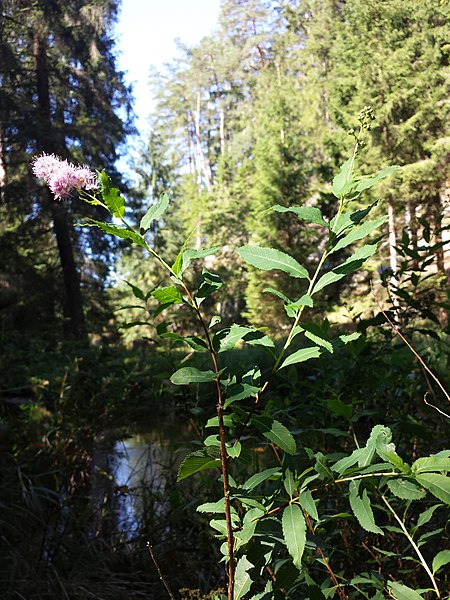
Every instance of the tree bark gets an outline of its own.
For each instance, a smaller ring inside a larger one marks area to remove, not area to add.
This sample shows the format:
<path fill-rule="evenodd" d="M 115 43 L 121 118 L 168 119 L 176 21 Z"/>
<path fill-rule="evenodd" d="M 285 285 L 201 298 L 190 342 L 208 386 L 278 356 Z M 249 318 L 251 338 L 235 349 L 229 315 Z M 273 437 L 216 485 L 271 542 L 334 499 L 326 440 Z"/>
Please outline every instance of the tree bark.
<path fill-rule="evenodd" d="M 80 284 L 80 278 L 76 263 L 72 240 L 72 227 L 69 221 L 65 207 L 51 198 L 49 192 L 45 204 L 51 214 L 62 270 L 64 287 L 63 304 L 64 326 L 64 337 L 81 339 L 86 336 L 85 322 Z M 55 133 L 52 129 L 50 106 L 50 96 L 46 40 L 41 35 L 37 34 L 34 41 L 35 72 L 38 100 L 39 130 L 37 142 L 43 152 L 50 153 L 65 149 L 55 139 Z"/>

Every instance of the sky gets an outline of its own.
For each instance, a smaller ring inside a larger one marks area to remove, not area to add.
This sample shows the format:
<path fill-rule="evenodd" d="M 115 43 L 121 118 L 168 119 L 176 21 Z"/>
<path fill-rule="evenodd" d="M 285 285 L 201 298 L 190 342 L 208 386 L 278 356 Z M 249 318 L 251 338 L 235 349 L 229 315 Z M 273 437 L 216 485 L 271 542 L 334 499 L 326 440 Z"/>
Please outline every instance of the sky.
<path fill-rule="evenodd" d="M 146 120 L 152 109 L 152 99 L 148 84 L 149 67 L 163 68 L 163 64 L 176 56 L 176 48 L 175 39 L 178 38 L 187 45 L 193 45 L 212 32 L 218 23 L 220 7 L 220 0 L 122 0 L 122 6 L 115 32 L 119 54 L 119 69 L 127 73 L 125 82 L 133 84 L 138 128 L 141 131 L 146 129 Z"/>

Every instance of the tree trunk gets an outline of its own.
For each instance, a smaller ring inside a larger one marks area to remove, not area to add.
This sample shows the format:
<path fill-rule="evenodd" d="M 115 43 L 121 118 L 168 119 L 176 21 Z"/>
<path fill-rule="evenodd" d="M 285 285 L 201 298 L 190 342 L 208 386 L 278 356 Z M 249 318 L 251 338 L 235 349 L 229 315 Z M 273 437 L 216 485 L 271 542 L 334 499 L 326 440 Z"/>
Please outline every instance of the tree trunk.
<path fill-rule="evenodd" d="M 394 308 L 398 308 L 398 300 L 395 294 L 396 282 L 396 277 L 398 265 L 396 248 L 396 239 L 395 224 L 394 211 L 391 201 L 388 205 L 388 217 L 389 239 L 389 247 L 390 267 L 392 274 L 389 279 L 389 283 L 390 293 Z"/>
<path fill-rule="evenodd" d="M 49 193 L 45 203 L 51 214 L 60 260 L 63 275 L 64 289 L 63 311 L 65 323 L 64 328 L 64 336 L 80 339 L 86 335 L 82 296 L 80 286 L 80 279 L 76 264 L 72 241 L 71 230 L 65 207 L 51 198 Z M 42 151 L 49 153 L 64 149 L 55 139 L 55 133 L 52 129 L 50 106 L 50 98 L 46 40 L 37 34 L 34 43 L 35 72 L 38 97 L 38 110 L 39 118 L 38 137 L 37 141 Z"/>

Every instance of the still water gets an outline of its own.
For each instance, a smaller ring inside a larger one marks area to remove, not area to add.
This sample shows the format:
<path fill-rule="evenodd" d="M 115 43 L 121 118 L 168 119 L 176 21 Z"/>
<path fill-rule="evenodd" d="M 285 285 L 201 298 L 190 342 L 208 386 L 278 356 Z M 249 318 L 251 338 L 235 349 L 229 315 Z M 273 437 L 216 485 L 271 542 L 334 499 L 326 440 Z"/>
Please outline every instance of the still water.
<path fill-rule="evenodd" d="M 177 453 L 177 447 L 189 433 L 178 426 L 176 429 L 155 425 L 141 432 L 132 431 L 118 438 L 111 433 L 100 436 L 95 445 L 93 455 L 92 481 L 91 495 L 94 511 L 98 515 L 95 534 L 105 533 L 105 521 L 109 530 L 114 536 L 119 536 L 123 541 L 135 539 L 142 530 L 143 521 L 150 511 L 152 520 L 163 520 L 167 505 L 165 499 L 174 483 L 179 464 L 184 453 Z"/>

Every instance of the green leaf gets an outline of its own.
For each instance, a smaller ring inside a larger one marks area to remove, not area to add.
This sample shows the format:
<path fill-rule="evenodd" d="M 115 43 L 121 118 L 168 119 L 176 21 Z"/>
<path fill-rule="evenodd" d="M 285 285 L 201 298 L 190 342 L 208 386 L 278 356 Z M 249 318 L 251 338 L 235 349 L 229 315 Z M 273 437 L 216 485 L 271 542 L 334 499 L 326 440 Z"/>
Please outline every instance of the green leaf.
<path fill-rule="evenodd" d="M 170 380 L 173 384 L 178 385 L 186 385 L 190 383 L 194 383 L 211 382 L 215 380 L 215 374 L 212 370 L 204 371 L 200 371 L 199 369 L 192 367 L 182 367 L 171 376 Z"/>
<path fill-rule="evenodd" d="M 146 231 L 149 229 L 151 222 L 159 218 L 167 210 L 169 203 L 169 199 L 166 193 L 162 193 L 157 203 L 153 205 L 148 209 L 146 213 L 142 218 L 140 222 L 140 230 Z"/>
<path fill-rule="evenodd" d="M 196 294 L 196 298 L 204 298 L 218 290 L 222 286 L 222 282 L 221 278 L 218 274 L 212 273 L 203 268 L 202 274 L 203 280 Z"/>
<path fill-rule="evenodd" d="M 125 280 L 124 281 L 132 290 L 134 296 L 139 299 L 143 301 L 147 300 L 146 299 L 146 296 L 142 290 L 141 289 Z"/>
<path fill-rule="evenodd" d="M 291 304 L 292 302 L 288 297 L 281 292 L 273 288 L 269 287 L 268 288 L 264 288 L 263 291 L 265 293 L 271 293 L 275 295 L 281 299 L 287 304 Z"/>
<path fill-rule="evenodd" d="M 352 171 L 353 167 L 354 157 L 352 156 L 340 167 L 340 171 L 334 178 L 332 184 L 332 190 L 334 194 L 337 198 L 341 197 L 345 189 L 346 185 L 351 178 Z"/>
<path fill-rule="evenodd" d="M 256 396 L 260 390 L 260 387 L 245 383 L 238 383 L 228 387 L 226 391 L 225 399 L 224 408 L 226 408 L 232 403 L 249 397 Z"/>
<path fill-rule="evenodd" d="M 304 348 L 297 351 L 287 357 L 283 362 L 279 368 L 279 370 L 287 366 L 298 363 L 306 361 L 313 358 L 318 358 L 320 355 L 320 349 L 317 345 L 312 347 Z"/>
<path fill-rule="evenodd" d="M 362 496 L 359 496 L 359 482 L 351 481 L 349 487 L 349 497 L 350 505 L 355 516 L 362 528 L 370 532 L 382 535 L 384 535 L 383 531 L 375 524 L 372 510 L 370 500 L 367 494 L 367 490 L 364 490 Z"/>
<path fill-rule="evenodd" d="M 245 596 L 249 592 L 252 582 L 249 570 L 253 568 L 253 564 L 245 557 L 247 556 L 242 556 L 239 560 L 237 564 L 235 572 L 234 593 L 233 600 L 239 600 Z"/>
<path fill-rule="evenodd" d="M 192 348 L 196 351 L 201 352 L 208 351 L 208 346 L 204 340 L 197 336 L 189 336 L 185 337 L 175 333 L 169 332 L 165 332 L 159 335 L 161 338 L 165 339 L 167 338 L 186 343 Z"/>
<path fill-rule="evenodd" d="M 448 505 L 450 505 L 450 478 L 441 474 L 431 473 L 424 473 L 416 476 L 416 479 L 419 484 L 431 492 L 437 498 Z"/>
<path fill-rule="evenodd" d="M 293 498 L 295 490 L 295 484 L 294 479 L 291 470 L 287 468 L 284 474 L 283 484 L 285 488 L 286 491 L 291 499 Z"/>
<path fill-rule="evenodd" d="M 360 192 L 369 189 L 375 185 L 379 181 L 391 175 L 394 171 L 398 169 L 398 166 L 390 166 L 380 171 L 376 174 L 371 176 L 362 177 L 359 179 L 355 189 L 356 192 Z"/>
<path fill-rule="evenodd" d="M 306 337 L 318 345 L 325 348 L 328 352 L 333 353 L 333 346 L 326 333 L 321 327 L 313 323 L 312 323 L 302 325 L 302 329 Z"/>
<path fill-rule="evenodd" d="M 399 498 L 409 500 L 415 500 L 423 498 L 427 494 L 419 488 L 412 482 L 406 480 L 400 479 L 392 479 L 387 482 L 387 484 L 390 490 L 393 494 Z"/>
<path fill-rule="evenodd" d="M 392 596 L 397 600 L 423 600 L 423 597 L 418 593 L 412 589 L 402 584 L 396 582 L 388 581 L 388 587 L 390 590 Z"/>
<path fill-rule="evenodd" d="M 232 349 L 245 335 L 254 330 L 254 329 L 244 326 L 234 324 L 229 328 L 229 332 L 220 340 L 220 347 L 219 352 L 223 352 Z"/>
<path fill-rule="evenodd" d="M 329 227 L 329 223 L 325 221 L 321 212 L 319 208 L 315 207 L 303 206 L 300 207 L 296 206 L 286 207 L 279 205 L 275 205 L 271 207 L 273 211 L 280 212 L 292 212 L 298 216 L 298 218 L 307 222 Z"/>
<path fill-rule="evenodd" d="M 374 254 L 377 248 L 376 244 L 364 246 L 355 251 L 346 261 L 337 267 L 321 276 L 315 285 L 312 291 L 313 295 L 325 287 L 340 280 L 346 275 L 354 271 L 362 266 L 366 259 Z"/>
<path fill-rule="evenodd" d="M 183 298 L 179 290 L 173 286 L 158 289 L 151 292 L 151 296 L 155 298 L 162 304 L 179 304 L 184 302 Z"/>
<path fill-rule="evenodd" d="M 441 567 L 449 563 L 450 563 L 450 550 L 442 550 L 435 556 L 432 562 L 432 570 L 433 574 L 437 572 Z"/>
<path fill-rule="evenodd" d="M 252 490 L 260 484 L 270 478 L 281 473 L 279 466 L 274 468 L 270 468 L 257 473 L 249 478 L 241 487 L 247 490 Z"/>
<path fill-rule="evenodd" d="M 279 422 L 263 416 L 254 416 L 251 421 L 256 428 L 263 433 L 264 436 L 275 444 L 285 452 L 292 455 L 296 453 L 296 444 L 292 435 L 286 427 Z"/>
<path fill-rule="evenodd" d="M 215 246 L 215 247 L 199 249 L 189 248 L 182 253 L 182 265 L 180 270 L 178 274 L 182 274 L 189 266 L 193 259 L 194 260 L 204 258 L 216 254 L 220 247 L 221 246 Z"/>
<path fill-rule="evenodd" d="M 281 251 L 271 248 L 267 248 L 248 246 L 244 246 L 236 250 L 237 252 L 245 262 L 261 270 L 281 270 L 296 278 L 304 278 L 309 279 L 308 271 L 295 260 L 295 259 Z"/>
<path fill-rule="evenodd" d="M 310 490 L 306 489 L 300 492 L 299 501 L 304 510 L 314 519 L 317 521 L 319 520 L 319 516 L 317 510 L 317 508 Z"/>
<path fill-rule="evenodd" d="M 353 229 L 344 237 L 337 241 L 336 245 L 330 250 L 328 254 L 331 254 L 352 244 L 357 241 L 366 237 L 371 234 L 374 230 L 378 228 L 387 220 L 387 216 L 383 216 L 373 221 L 369 221 L 360 226 Z"/>
<path fill-rule="evenodd" d="M 180 481 L 192 475 L 193 474 L 206 469 L 220 467 L 221 463 L 220 458 L 220 452 L 218 448 L 212 446 L 207 448 L 194 452 L 185 457 L 181 464 L 178 472 L 177 481 Z"/>
<path fill-rule="evenodd" d="M 442 457 L 431 456 L 417 459 L 412 466 L 412 472 L 417 475 L 423 473 L 441 471 L 450 471 L 450 458 Z"/>
<path fill-rule="evenodd" d="M 431 520 L 434 513 L 438 508 L 442 506 L 441 504 L 437 504 L 432 506 L 422 513 L 419 517 L 417 523 L 417 528 L 419 528 L 425 524 L 426 524 Z"/>
<path fill-rule="evenodd" d="M 114 187 L 110 178 L 104 170 L 100 174 L 100 182 L 102 198 L 108 209 L 113 216 L 120 219 L 123 217 L 125 210 L 125 200 L 121 195 L 119 189 Z"/>
<path fill-rule="evenodd" d="M 344 344 L 346 344 L 359 338 L 360 336 L 361 338 L 361 333 L 359 332 L 354 332 L 354 333 L 346 335 L 340 335 L 339 338 Z"/>
<path fill-rule="evenodd" d="M 251 345 L 261 345 L 269 347 L 274 347 L 274 344 L 268 336 L 256 329 L 238 325 L 233 323 L 230 328 L 228 333 L 220 340 L 220 345 L 219 352 L 223 352 L 231 349 L 235 347 L 236 343 L 243 339 L 247 343 Z M 221 331 L 216 334 L 220 336 Z"/>
<path fill-rule="evenodd" d="M 106 233 L 125 239 L 129 240 L 139 245 L 148 250 L 149 248 L 143 237 L 135 232 L 124 227 L 120 227 L 113 225 L 109 223 L 89 219 L 89 223 L 83 224 L 86 226 L 96 226 L 103 230 Z"/>
<path fill-rule="evenodd" d="M 196 511 L 201 513 L 220 514 L 225 514 L 225 502 L 224 498 L 222 498 L 216 502 L 210 502 L 202 504 L 197 507 Z"/>
<path fill-rule="evenodd" d="M 342 416 L 346 419 L 349 420 L 353 414 L 353 410 L 351 406 L 346 404 L 337 398 L 332 398 L 325 401 L 330 412 L 337 416 Z"/>
<path fill-rule="evenodd" d="M 297 504 L 290 504 L 283 510 L 282 523 L 283 534 L 289 554 L 291 555 L 294 564 L 300 571 L 302 567 L 301 562 L 305 547 L 306 539 L 306 522 L 301 509 Z"/>

